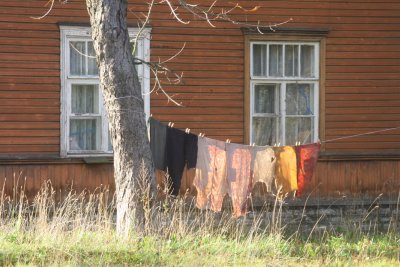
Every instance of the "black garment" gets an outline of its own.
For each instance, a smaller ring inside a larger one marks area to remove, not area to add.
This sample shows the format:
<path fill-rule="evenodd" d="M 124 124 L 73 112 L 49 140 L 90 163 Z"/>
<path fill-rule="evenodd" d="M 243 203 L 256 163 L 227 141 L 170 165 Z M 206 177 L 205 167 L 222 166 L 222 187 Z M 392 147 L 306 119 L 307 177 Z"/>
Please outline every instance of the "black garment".
<path fill-rule="evenodd" d="M 160 170 L 164 170 L 165 168 L 165 152 L 166 140 L 167 126 L 159 121 L 151 117 L 150 120 L 150 145 L 154 164 L 155 168 Z"/>
<path fill-rule="evenodd" d="M 188 134 L 178 129 L 168 127 L 167 130 L 166 146 L 165 151 L 165 165 L 171 180 L 171 194 L 178 195 L 179 193 L 184 166 L 187 165 L 188 169 L 196 167 L 197 159 L 197 143 L 198 139 L 197 135 L 192 134 Z"/>

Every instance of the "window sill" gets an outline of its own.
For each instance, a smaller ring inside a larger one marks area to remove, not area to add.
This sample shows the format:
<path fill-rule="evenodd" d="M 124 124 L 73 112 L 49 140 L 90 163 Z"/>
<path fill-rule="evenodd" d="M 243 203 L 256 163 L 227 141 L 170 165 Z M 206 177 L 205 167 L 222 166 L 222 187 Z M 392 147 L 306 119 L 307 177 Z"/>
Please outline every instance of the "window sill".
<path fill-rule="evenodd" d="M 96 164 L 113 163 L 113 153 L 103 153 L 83 154 L 75 154 L 77 153 L 71 154 L 72 153 L 68 154 L 67 154 L 66 158 L 75 159 L 79 159 L 83 160 L 86 164 Z"/>

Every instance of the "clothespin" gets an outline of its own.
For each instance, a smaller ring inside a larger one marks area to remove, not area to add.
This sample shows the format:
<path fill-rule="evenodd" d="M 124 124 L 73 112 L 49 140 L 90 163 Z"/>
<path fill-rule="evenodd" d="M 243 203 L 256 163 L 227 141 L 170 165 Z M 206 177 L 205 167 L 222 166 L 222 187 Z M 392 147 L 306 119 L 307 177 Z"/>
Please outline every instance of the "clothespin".
<path fill-rule="evenodd" d="M 201 137 L 202 137 L 202 133 L 200 132 L 198 136 Z"/>
<path fill-rule="evenodd" d="M 171 127 L 171 122 L 169 122 L 168 125 L 168 127 Z"/>
<path fill-rule="evenodd" d="M 189 134 L 190 133 L 190 129 L 188 128 L 186 128 L 185 133 Z"/>
<path fill-rule="evenodd" d="M 174 127 L 174 123 L 172 121 L 171 126 L 172 129 Z"/>
<path fill-rule="evenodd" d="M 280 141 L 277 146 L 279 147 L 280 145 Z"/>
<path fill-rule="evenodd" d="M 205 135 L 205 133 L 202 133 L 202 137 L 206 136 Z"/>
<path fill-rule="evenodd" d="M 273 147 L 276 147 L 276 143 L 274 143 Z"/>
<path fill-rule="evenodd" d="M 230 139 L 226 139 L 226 143 L 230 143 L 232 141 Z"/>
<path fill-rule="evenodd" d="M 151 112 L 150 117 L 152 117 L 153 116 Z"/>

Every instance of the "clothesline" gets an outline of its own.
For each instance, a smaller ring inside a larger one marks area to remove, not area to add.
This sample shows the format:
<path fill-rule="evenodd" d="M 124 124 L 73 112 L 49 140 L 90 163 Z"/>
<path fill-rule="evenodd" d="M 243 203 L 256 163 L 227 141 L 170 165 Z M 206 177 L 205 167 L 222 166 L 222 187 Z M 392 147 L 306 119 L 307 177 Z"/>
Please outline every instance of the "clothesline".
<path fill-rule="evenodd" d="M 371 131 L 358 134 L 351 135 L 345 136 L 340 137 L 326 140 L 319 140 L 319 143 L 327 143 L 340 140 L 348 139 L 356 137 L 364 136 L 373 134 L 378 133 L 390 131 L 400 129 L 400 126 L 396 126 L 398 127 L 384 128 L 386 129 Z M 168 126 L 173 127 L 174 123 L 170 122 L 168 125 Z M 185 132 L 190 132 L 190 129 L 188 128 L 187 127 Z M 199 133 L 199 136 L 204 136 L 204 133 Z M 230 142 L 230 139 L 227 139 L 227 142 Z"/>
<path fill-rule="evenodd" d="M 385 129 L 373 131 L 357 134 L 353 135 L 345 136 L 337 138 L 321 141 L 319 142 L 323 143 L 326 143 L 335 141 L 340 140 L 347 139 L 355 137 L 370 135 L 371 134 L 384 132 L 393 130 L 400 129 L 400 126 L 396 127 L 388 128 Z"/>

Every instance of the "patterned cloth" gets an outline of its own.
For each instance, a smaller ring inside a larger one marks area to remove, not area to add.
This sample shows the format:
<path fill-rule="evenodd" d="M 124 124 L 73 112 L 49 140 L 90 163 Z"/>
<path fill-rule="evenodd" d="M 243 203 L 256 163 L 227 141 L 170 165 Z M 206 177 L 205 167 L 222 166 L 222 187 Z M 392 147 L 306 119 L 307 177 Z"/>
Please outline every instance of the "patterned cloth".
<path fill-rule="evenodd" d="M 193 183 L 197 190 L 196 205 L 198 208 L 203 209 L 209 208 L 215 212 L 221 211 L 224 197 L 227 193 L 228 186 L 226 179 L 226 159 L 225 142 L 220 141 L 204 137 L 198 137 L 198 150 L 197 157 L 196 174 Z"/>
<path fill-rule="evenodd" d="M 248 202 L 250 195 L 252 187 L 252 179 L 253 151 L 252 147 L 239 144 L 226 143 L 227 159 L 227 173 L 228 189 L 228 193 L 232 199 L 233 212 L 233 216 L 237 217 L 245 215 L 247 211 Z"/>

